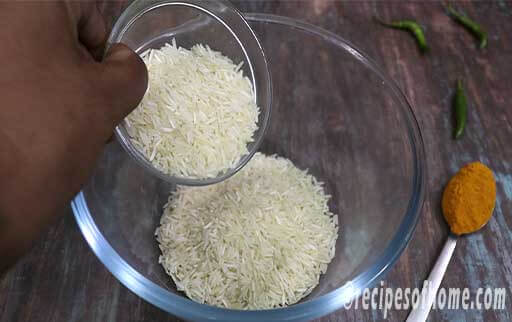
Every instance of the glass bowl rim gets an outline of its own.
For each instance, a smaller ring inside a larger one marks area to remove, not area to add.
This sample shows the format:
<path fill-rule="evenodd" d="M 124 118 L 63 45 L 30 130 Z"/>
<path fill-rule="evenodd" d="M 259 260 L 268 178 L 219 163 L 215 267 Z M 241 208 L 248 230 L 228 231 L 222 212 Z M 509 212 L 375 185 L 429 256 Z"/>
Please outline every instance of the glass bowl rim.
<path fill-rule="evenodd" d="M 249 21 L 283 25 L 320 37 L 346 50 L 363 64 L 381 77 L 387 84 L 400 102 L 402 112 L 406 119 L 413 156 L 413 173 L 412 192 L 405 215 L 390 243 L 374 263 L 367 269 L 341 287 L 328 293 L 308 301 L 281 308 L 253 311 L 234 310 L 215 307 L 195 302 L 185 297 L 171 293 L 152 282 L 135 270 L 117 253 L 103 236 L 94 222 L 87 205 L 83 191 L 78 194 L 72 202 L 72 209 L 79 227 L 88 244 L 99 259 L 116 278 L 129 289 L 142 298 L 170 314 L 183 318 L 193 320 L 256 321 L 277 321 L 308 320 L 323 316 L 341 308 L 350 303 L 366 288 L 374 286 L 387 272 L 399 258 L 412 236 L 418 221 L 426 194 L 426 171 L 424 146 L 420 128 L 410 103 L 394 81 L 385 75 L 374 61 L 369 58 L 349 42 L 337 35 L 314 25 L 291 18 L 276 15 L 247 13 L 245 17 Z"/>
<path fill-rule="evenodd" d="M 244 17 L 229 1 L 221 0 L 214 2 L 205 1 L 206 5 L 214 4 L 229 8 L 243 24 L 244 30 L 258 50 L 253 57 L 249 54 L 247 49 L 240 39 L 239 36 L 221 16 L 212 11 L 210 7 L 198 5 L 203 0 L 190 0 L 186 1 L 172 0 L 156 0 L 151 2 L 145 1 L 134 1 L 121 15 L 114 25 L 106 43 L 104 52 L 107 53 L 110 47 L 121 40 L 126 31 L 143 15 L 153 10 L 166 6 L 188 7 L 199 11 L 211 17 L 225 28 L 238 43 L 248 64 L 255 99 L 258 98 L 258 89 L 252 58 L 257 58 L 265 66 L 262 74 L 265 90 L 268 94 L 260 104 L 261 123 L 259 135 L 255 137 L 251 148 L 248 153 L 242 156 L 236 166 L 214 177 L 208 178 L 191 178 L 168 174 L 158 169 L 132 144 L 128 133 L 124 126 L 125 120 L 114 129 L 116 138 L 125 151 L 146 171 L 167 182 L 177 184 L 191 186 L 203 186 L 218 183 L 232 176 L 242 169 L 252 158 L 259 148 L 264 138 L 269 126 L 272 109 L 272 81 L 266 56 L 258 38 Z M 261 104 L 267 108 L 261 111 Z M 144 7 L 138 9 L 139 5 Z"/>

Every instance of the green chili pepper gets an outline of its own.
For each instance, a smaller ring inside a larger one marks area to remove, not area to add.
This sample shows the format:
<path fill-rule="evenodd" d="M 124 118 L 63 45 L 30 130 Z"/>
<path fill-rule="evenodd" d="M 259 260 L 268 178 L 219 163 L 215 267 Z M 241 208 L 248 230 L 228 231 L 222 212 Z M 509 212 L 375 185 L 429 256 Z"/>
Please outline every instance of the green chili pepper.
<path fill-rule="evenodd" d="M 454 103 L 454 107 L 456 124 L 454 132 L 454 138 L 457 139 L 463 134 L 466 125 L 467 119 L 467 103 L 462 82 L 461 80 L 457 80 L 457 85 Z"/>
<path fill-rule="evenodd" d="M 463 26 L 473 34 L 479 41 L 479 47 L 482 49 L 486 47 L 487 43 L 487 33 L 483 30 L 481 26 L 472 20 L 467 16 L 458 12 L 449 5 L 446 8 L 450 17 L 451 17 L 457 22 Z"/>
<path fill-rule="evenodd" d="M 383 25 L 389 27 L 408 31 L 414 36 L 421 51 L 423 53 L 427 52 L 429 49 L 427 45 L 423 30 L 420 25 L 416 22 L 412 20 L 405 20 L 395 21 L 388 23 L 383 21 L 376 17 L 376 20 Z"/>

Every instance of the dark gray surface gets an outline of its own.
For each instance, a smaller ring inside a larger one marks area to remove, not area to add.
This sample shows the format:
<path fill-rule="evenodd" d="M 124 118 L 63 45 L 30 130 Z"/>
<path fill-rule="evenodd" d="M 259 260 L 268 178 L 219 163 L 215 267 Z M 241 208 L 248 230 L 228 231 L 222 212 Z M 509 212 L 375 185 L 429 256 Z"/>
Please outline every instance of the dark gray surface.
<path fill-rule="evenodd" d="M 419 287 L 427 275 L 443 244 L 448 231 L 440 212 L 440 197 L 446 180 L 462 165 L 473 160 L 482 160 L 494 170 L 498 183 L 498 197 L 494 217 L 483 231 L 460 240 L 442 286 L 447 287 L 469 287 L 473 295 L 479 287 L 506 287 L 510 298 L 512 283 L 512 237 L 510 212 L 512 208 L 512 112 L 508 98 L 512 88 L 512 2 L 460 3 L 456 4 L 488 29 L 490 35 L 488 49 L 477 51 L 474 39 L 445 15 L 439 3 L 394 2 L 284 1 L 257 1 L 238 3 L 244 11 L 273 13 L 298 18 L 323 27 L 348 39 L 374 59 L 402 88 L 413 105 L 423 133 L 427 155 L 429 195 L 416 231 L 410 244 L 386 278 L 386 285 L 392 287 Z M 34 249 L 11 270 L 0 282 L 0 321 L 177 321 L 173 317 L 143 301 L 117 282 L 90 251 L 77 228 L 70 210 L 66 215 L 51 227 L 35 244 Z M 419 54 L 412 38 L 405 33 L 381 28 L 370 19 L 376 9 L 383 18 L 415 18 L 426 26 L 431 53 L 424 57 Z M 454 142 L 451 138 L 450 104 L 455 81 L 459 77 L 465 78 L 470 111 L 467 132 L 463 139 Z M 505 311 L 433 311 L 429 317 L 433 321 L 467 320 L 472 321 L 510 320 L 511 302 L 509 297 Z M 382 320 L 382 311 L 349 310 L 335 312 L 321 321 L 364 320 Z M 408 312 L 392 310 L 387 317 L 394 321 L 404 320 Z M 105 9 L 113 16 L 116 4 L 108 3 Z"/>

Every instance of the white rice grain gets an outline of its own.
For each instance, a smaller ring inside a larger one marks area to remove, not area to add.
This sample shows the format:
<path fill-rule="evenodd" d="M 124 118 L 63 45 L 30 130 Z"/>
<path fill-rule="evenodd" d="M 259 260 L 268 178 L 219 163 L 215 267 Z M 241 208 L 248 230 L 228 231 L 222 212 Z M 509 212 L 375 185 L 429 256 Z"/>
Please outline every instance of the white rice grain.
<path fill-rule="evenodd" d="M 180 187 L 171 195 L 162 215 L 160 226 L 155 233 L 162 253 L 159 260 L 178 288 L 195 301 L 212 305 L 237 309 L 266 309 L 293 304 L 311 292 L 318 283 L 320 275 L 325 272 L 335 253 L 335 245 L 338 234 L 337 216 L 328 211 L 329 196 L 324 193 L 321 183 L 312 176 L 294 166 L 290 160 L 274 156 L 267 156 L 257 153 L 248 165 L 232 178 L 218 184 L 205 187 Z"/>
<path fill-rule="evenodd" d="M 170 175 L 192 178 L 212 178 L 236 166 L 242 157 L 248 153 L 247 144 L 253 141 L 253 136 L 257 128 L 259 109 L 256 104 L 251 81 L 243 75 L 240 64 L 236 65 L 228 58 L 206 46 L 196 45 L 189 50 L 177 46 L 174 38 L 171 44 L 167 44 L 161 48 L 145 51 L 142 57 L 148 69 L 148 89 L 141 103 L 126 119 L 129 133 L 136 148 L 140 150 L 156 168 Z"/>

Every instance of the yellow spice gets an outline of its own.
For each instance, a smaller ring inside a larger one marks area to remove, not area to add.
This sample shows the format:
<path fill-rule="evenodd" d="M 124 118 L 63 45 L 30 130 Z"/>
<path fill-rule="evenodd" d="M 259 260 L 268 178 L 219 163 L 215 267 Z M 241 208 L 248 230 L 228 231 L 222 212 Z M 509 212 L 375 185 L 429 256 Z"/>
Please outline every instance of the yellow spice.
<path fill-rule="evenodd" d="M 454 234 L 458 235 L 471 233 L 481 228 L 491 217 L 494 207 L 496 196 L 496 185 L 493 173 L 490 169 L 480 162 L 474 162 L 465 166 L 453 177 L 449 181 L 444 191 L 442 201 L 442 208 L 444 216 Z"/>

